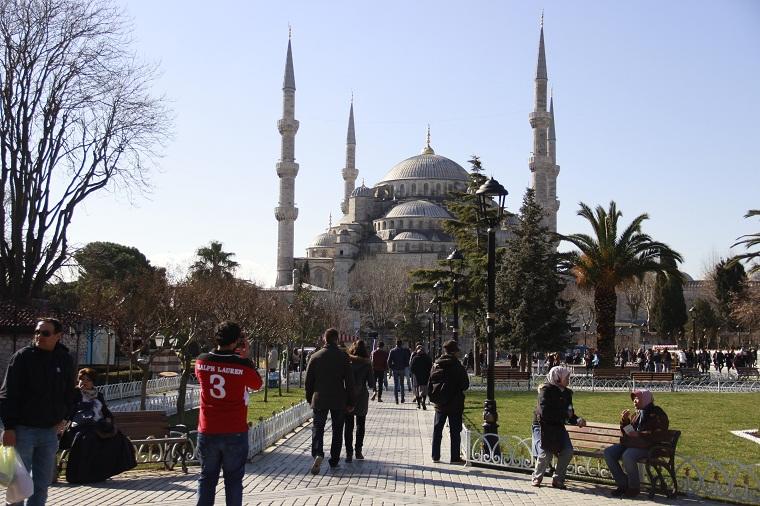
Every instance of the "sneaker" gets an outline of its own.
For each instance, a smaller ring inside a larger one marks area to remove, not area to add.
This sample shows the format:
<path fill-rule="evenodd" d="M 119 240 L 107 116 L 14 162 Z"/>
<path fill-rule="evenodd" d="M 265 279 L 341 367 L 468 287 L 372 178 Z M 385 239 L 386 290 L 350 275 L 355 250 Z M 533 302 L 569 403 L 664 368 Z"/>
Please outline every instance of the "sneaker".
<path fill-rule="evenodd" d="M 613 491 L 612 491 L 610 495 L 613 497 L 621 497 L 624 495 L 625 491 L 625 489 L 620 487 L 618 487 Z"/>
<path fill-rule="evenodd" d="M 315 457 L 314 462 L 311 468 L 311 474 L 315 475 L 319 474 L 320 469 L 323 458 L 322 456 L 319 456 Z"/>
<path fill-rule="evenodd" d="M 378 397 L 378 402 L 383 402 L 383 400 L 379 398 Z"/>
<path fill-rule="evenodd" d="M 640 491 L 639 489 L 632 489 L 630 488 L 625 490 L 624 495 L 627 497 L 633 498 L 639 495 Z"/>
<path fill-rule="evenodd" d="M 399 400 L 397 398 L 395 401 L 396 404 L 399 404 Z"/>
<path fill-rule="evenodd" d="M 353 461 L 353 456 L 351 454 L 347 454 L 345 458 L 345 462 L 349 463 Z"/>
<path fill-rule="evenodd" d="M 402 397 L 400 402 L 403 403 L 405 402 L 405 399 Z"/>
<path fill-rule="evenodd" d="M 531 484 L 534 487 L 540 487 L 542 480 L 541 478 L 533 478 Z"/>
<path fill-rule="evenodd" d="M 364 457 L 362 452 L 357 450 L 356 453 L 356 459 L 359 460 L 364 460 Z"/>
<path fill-rule="evenodd" d="M 336 461 L 328 460 L 329 465 L 331 469 L 335 469 L 339 467 L 339 461 Z"/>
<path fill-rule="evenodd" d="M 554 479 L 552 482 L 552 487 L 555 488 L 562 490 L 566 490 L 568 488 L 567 487 L 564 483 Z"/>
<path fill-rule="evenodd" d="M 422 409 L 424 410 L 428 409 L 426 407 L 426 404 L 424 400 L 422 403 Z"/>

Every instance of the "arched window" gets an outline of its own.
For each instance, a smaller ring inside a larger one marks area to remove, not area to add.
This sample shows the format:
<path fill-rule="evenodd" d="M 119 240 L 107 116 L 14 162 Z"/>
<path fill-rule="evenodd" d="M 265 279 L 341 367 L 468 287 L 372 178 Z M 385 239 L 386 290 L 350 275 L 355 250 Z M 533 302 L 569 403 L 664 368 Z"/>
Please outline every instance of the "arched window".
<path fill-rule="evenodd" d="M 394 220 L 391 220 L 389 225 L 390 229 L 394 229 L 395 228 L 395 224 Z"/>
<path fill-rule="evenodd" d="M 436 185 L 436 194 L 440 194 L 441 192 L 441 185 L 442 184 L 438 183 Z"/>
<path fill-rule="evenodd" d="M 399 188 L 399 195 L 402 196 L 403 196 L 405 189 L 405 188 L 404 184 L 401 184 Z"/>
<path fill-rule="evenodd" d="M 400 229 L 402 229 L 404 227 L 403 220 L 399 220 L 398 227 Z"/>
<path fill-rule="evenodd" d="M 416 183 L 412 183 L 411 188 L 411 193 L 412 195 L 416 195 L 417 191 Z"/>
<path fill-rule="evenodd" d="M 423 191 L 425 195 L 427 195 L 429 191 L 429 185 L 428 183 L 424 183 Z"/>

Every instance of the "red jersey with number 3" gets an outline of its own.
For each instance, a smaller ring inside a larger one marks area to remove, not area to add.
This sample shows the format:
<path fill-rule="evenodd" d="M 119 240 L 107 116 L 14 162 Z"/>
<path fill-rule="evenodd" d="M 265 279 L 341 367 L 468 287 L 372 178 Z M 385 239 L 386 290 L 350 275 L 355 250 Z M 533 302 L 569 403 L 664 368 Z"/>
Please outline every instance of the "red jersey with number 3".
<path fill-rule="evenodd" d="M 242 358 L 231 351 L 214 351 L 199 355 L 195 364 L 195 374 L 200 384 L 201 392 L 201 401 L 198 431 L 205 434 L 232 433 L 248 432 L 247 419 L 248 389 L 257 390 L 262 387 L 262 380 L 250 359 Z"/>

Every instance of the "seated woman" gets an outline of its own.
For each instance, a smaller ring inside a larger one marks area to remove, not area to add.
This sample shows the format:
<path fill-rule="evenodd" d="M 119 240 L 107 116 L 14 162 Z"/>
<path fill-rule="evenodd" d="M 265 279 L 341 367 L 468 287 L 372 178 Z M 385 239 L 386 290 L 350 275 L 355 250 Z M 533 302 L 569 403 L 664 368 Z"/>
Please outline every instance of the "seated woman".
<path fill-rule="evenodd" d="M 611 493 L 615 497 L 625 496 L 632 497 L 638 496 L 640 489 L 640 480 L 637 463 L 638 460 L 647 456 L 651 446 L 667 437 L 669 422 L 667 415 L 660 407 L 654 404 L 652 392 L 645 389 L 636 389 L 630 395 L 637 413 L 631 418 L 629 409 L 625 409 L 621 414 L 620 426 L 622 435 L 620 444 L 611 445 L 604 452 L 605 461 L 618 487 Z M 619 462 L 622 458 L 623 469 Z"/>
<path fill-rule="evenodd" d="M 572 391 L 568 388 L 570 377 L 570 370 L 561 366 L 555 366 L 548 372 L 546 382 L 538 389 L 538 400 L 532 427 L 533 431 L 533 450 L 537 458 L 531 484 L 536 487 L 540 486 L 547 466 L 554 453 L 558 455 L 556 473 L 552 481 L 552 486 L 561 489 L 566 489 L 564 482 L 567 467 L 573 455 L 573 448 L 565 426 L 567 423 L 584 427 L 586 423 L 584 419 L 579 417 L 575 414 L 572 402 Z"/>
<path fill-rule="evenodd" d="M 101 481 L 134 467 L 136 463 L 133 446 L 126 437 L 114 427 L 112 415 L 102 394 L 95 389 L 94 384 L 97 374 L 93 368 L 83 368 L 78 373 L 78 385 L 76 389 L 72 411 L 69 416 L 70 423 L 61 440 L 60 448 L 69 450 L 66 472 L 66 480 L 71 483 L 91 483 Z"/>

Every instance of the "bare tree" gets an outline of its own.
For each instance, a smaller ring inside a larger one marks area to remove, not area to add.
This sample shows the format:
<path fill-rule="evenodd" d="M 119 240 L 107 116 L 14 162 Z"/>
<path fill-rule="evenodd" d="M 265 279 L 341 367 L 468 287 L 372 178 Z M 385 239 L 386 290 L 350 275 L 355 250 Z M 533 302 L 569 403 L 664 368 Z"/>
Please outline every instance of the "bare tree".
<path fill-rule="evenodd" d="M 148 167 L 168 137 L 170 117 L 162 99 L 150 96 L 149 90 L 156 69 L 138 62 L 130 48 L 128 25 L 122 12 L 108 1 L 92 0 L 0 0 L 0 198 L 3 204 L 0 208 L 0 295 L 20 299 L 38 296 L 46 283 L 67 260 L 69 253 L 67 233 L 77 206 L 93 193 L 109 187 L 131 191 L 148 189 Z"/>
<path fill-rule="evenodd" d="M 393 259 L 378 255 L 370 261 L 360 261 L 352 271 L 349 279 L 350 291 L 353 297 L 353 303 L 359 307 L 363 326 L 368 326 L 382 332 L 387 330 L 395 319 L 402 314 L 406 296 L 410 283 L 407 271 L 399 266 L 397 262 Z"/>

